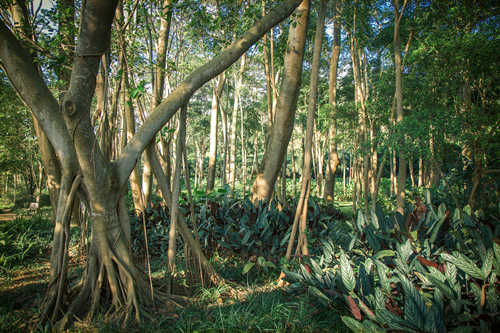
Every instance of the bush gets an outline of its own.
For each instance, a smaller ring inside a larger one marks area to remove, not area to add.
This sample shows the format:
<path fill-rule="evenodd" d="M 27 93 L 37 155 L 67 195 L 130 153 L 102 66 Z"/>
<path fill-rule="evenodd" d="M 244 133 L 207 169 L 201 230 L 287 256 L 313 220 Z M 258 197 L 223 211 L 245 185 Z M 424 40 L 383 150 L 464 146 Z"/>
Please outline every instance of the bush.
<path fill-rule="evenodd" d="M 448 330 L 461 331 L 491 331 L 500 324 L 497 314 L 500 309 L 500 298 L 497 291 L 500 268 L 500 247 L 496 233 L 475 219 L 467 207 L 462 210 L 456 209 L 452 214 L 443 203 L 436 209 L 428 200 L 426 213 L 417 220 L 409 214 L 404 217 L 398 214 L 383 216 L 378 212 L 373 212 L 368 217 L 359 212 L 356 221 L 336 224 L 329 234 L 329 239 L 323 241 L 323 255 L 309 259 L 295 272 L 286 272 L 286 280 L 291 283 L 290 291 L 306 291 L 317 296 L 318 300 L 326 305 L 337 303 L 344 304 L 352 315 L 343 317 L 344 323 L 354 331 L 377 331 L 444 332 Z M 416 227 L 405 230 L 408 221 Z"/>

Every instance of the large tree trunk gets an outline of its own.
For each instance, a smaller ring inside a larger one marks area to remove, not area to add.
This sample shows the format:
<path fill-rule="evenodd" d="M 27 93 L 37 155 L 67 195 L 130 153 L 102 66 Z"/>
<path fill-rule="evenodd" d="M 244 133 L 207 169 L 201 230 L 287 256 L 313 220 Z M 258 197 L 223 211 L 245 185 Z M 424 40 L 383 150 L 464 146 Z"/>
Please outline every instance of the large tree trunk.
<path fill-rule="evenodd" d="M 293 128 L 297 98 L 301 80 L 302 64 L 306 35 L 306 29 L 309 6 L 308 1 L 303 0 L 296 11 L 295 24 L 291 24 L 288 40 L 287 50 L 284 63 L 284 75 L 279 94 L 277 110 L 271 132 L 271 135 L 262 162 L 261 170 L 257 176 L 252 187 L 252 201 L 268 201 L 272 194 L 276 180 L 283 163 L 284 158 Z"/>
<path fill-rule="evenodd" d="M 133 316 L 140 321 L 141 314 L 151 302 L 152 293 L 144 275 L 132 262 L 130 248 L 129 221 L 123 213 L 121 196 L 137 160 L 156 134 L 183 104 L 187 102 L 197 89 L 231 65 L 269 29 L 291 14 L 300 1 L 286 1 L 277 6 L 270 14 L 258 22 L 238 40 L 222 51 L 219 55 L 196 70 L 154 110 L 122 151 L 120 157 L 111 163 L 106 158 L 98 147 L 90 117 L 90 110 L 101 56 L 108 50 L 112 23 L 117 1 L 86 0 L 82 11 L 80 35 L 73 65 L 70 85 L 62 103 L 62 111 L 37 71 L 30 57 L 6 26 L 4 22 L 0 20 L 0 59 L 10 81 L 33 112 L 53 147 L 61 164 L 62 173 L 59 200 L 54 239 L 53 257 L 62 258 L 63 265 L 54 265 L 63 268 L 49 284 L 49 296 L 44 304 L 50 309 L 46 312 L 56 319 L 61 313 L 56 305 L 68 303 L 61 301 L 65 288 L 64 256 L 67 252 L 68 235 L 64 216 L 70 206 L 72 189 L 78 164 L 82 177 L 82 192 L 87 193 L 92 223 L 91 240 L 86 266 L 78 294 L 66 310 L 58 328 L 66 327 L 75 315 L 81 318 L 86 314 L 92 315 L 97 312 L 102 304 L 111 304 L 109 315 L 115 314 L 126 319 Z M 178 223 L 181 230 L 184 223 Z"/>
<path fill-rule="evenodd" d="M 329 84 L 329 101 L 332 108 L 331 115 L 331 123 L 329 129 L 328 139 L 329 147 L 329 156 L 327 164 L 326 177 L 323 196 L 326 201 L 334 202 L 335 179 L 335 175 L 339 162 L 336 138 L 337 133 L 336 122 L 336 104 L 337 82 L 337 74 L 340 51 L 340 1 L 336 1 L 335 4 L 333 16 L 334 23 L 334 36 L 330 61 Z"/>

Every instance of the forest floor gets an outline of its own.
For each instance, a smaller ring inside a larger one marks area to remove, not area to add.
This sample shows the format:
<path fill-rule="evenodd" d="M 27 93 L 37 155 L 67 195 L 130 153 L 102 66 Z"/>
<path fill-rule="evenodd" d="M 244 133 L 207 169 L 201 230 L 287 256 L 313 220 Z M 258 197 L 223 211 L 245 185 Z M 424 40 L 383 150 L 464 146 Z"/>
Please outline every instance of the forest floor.
<path fill-rule="evenodd" d="M 189 296 L 189 302 L 183 308 L 173 309 L 160 309 L 152 315 L 156 322 L 146 323 L 134 328 L 127 328 L 126 332 L 207 332 L 265 332 L 298 332 L 347 331 L 339 315 L 344 314 L 342 309 L 326 308 L 317 303 L 317 299 L 306 294 L 299 296 L 289 293 L 277 283 L 278 269 L 266 271 L 254 269 L 243 276 L 242 269 L 245 263 L 235 257 L 229 258 L 220 257 L 216 254 L 211 259 L 215 268 L 229 283 L 223 286 L 216 286 L 208 288 L 190 287 L 181 273 L 174 286 L 174 292 Z M 30 217 L 21 213 L 17 219 L 11 214 L 0 221 L 0 332 L 50 331 L 36 323 L 41 301 L 48 282 L 51 233 L 51 226 L 47 219 L 34 216 Z M 91 322 L 77 322 L 71 332 L 118 332 L 125 331 L 117 324 L 98 319 Z M 153 278 L 158 285 L 164 284 L 164 259 L 151 257 Z M 80 275 L 81 266 L 76 263 L 81 259 L 77 255 L 77 244 L 69 251 L 72 256 L 69 275 L 71 279 Z"/>

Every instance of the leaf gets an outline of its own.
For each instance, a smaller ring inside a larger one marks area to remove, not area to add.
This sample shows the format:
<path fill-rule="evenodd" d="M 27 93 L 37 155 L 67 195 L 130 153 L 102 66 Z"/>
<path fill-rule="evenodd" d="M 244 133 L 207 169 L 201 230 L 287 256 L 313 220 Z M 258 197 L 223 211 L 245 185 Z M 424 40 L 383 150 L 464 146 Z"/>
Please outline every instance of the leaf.
<path fill-rule="evenodd" d="M 363 311 L 370 319 L 375 320 L 376 320 L 375 314 L 373 312 L 361 299 L 358 299 L 360 308 L 363 310 Z"/>
<path fill-rule="evenodd" d="M 455 251 L 453 256 L 446 253 L 442 253 L 441 256 L 443 259 L 452 263 L 467 274 L 474 278 L 483 280 L 488 278 L 484 276 L 482 271 L 478 268 L 474 262 L 464 255 L 456 251 Z"/>
<path fill-rule="evenodd" d="M 486 254 L 484 258 L 483 264 L 481 268 L 481 270 L 485 279 L 488 277 L 491 272 L 493 263 L 494 255 L 492 250 L 490 248 L 486 253 Z"/>
<path fill-rule="evenodd" d="M 352 296 L 348 295 L 347 297 L 346 295 L 347 302 L 351 311 L 351 312 L 353 315 L 357 320 L 361 320 L 362 318 L 361 311 Z"/>
<path fill-rule="evenodd" d="M 241 241 L 242 244 L 245 245 L 246 245 L 249 239 L 253 232 L 251 231 L 253 230 L 248 230 L 245 235 Z"/>
<path fill-rule="evenodd" d="M 387 309 L 383 308 L 384 309 L 377 310 L 376 313 L 377 320 L 389 326 L 390 329 L 395 330 L 405 331 L 409 331 L 413 332 L 414 331 L 405 326 L 405 321 L 401 318 Z"/>
<path fill-rule="evenodd" d="M 417 258 L 420 263 L 424 266 L 433 267 L 439 270 L 440 268 L 439 264 L 436 263 L 432 261 L 428 260 L 421 256 L 418 256 Z"/>
<path fill-rule="evenodd" d="M 269 261 L 265 261 L 263 265 L 263 267 L 274 268 L 276 268 L 276 266 L 273 262 Z"/>
<path fill-rule="evenodd" d="M 361 210 L 358 210 L 358 214 L 357 218 L 356 223 L 357 226 L 359 231 L 360 231 L 364 230 L 365 224 L 365 217 Z"/>
<path fill-rule="evenodd" d="M 326 306 L 330 303 L 330 299 L 317 288 L 313 286 L 309 286 L 308 289 L 309 294 L 310 294 L 317 297 L 320 302 L 321 303 Z"/>
<path fill-rule="evenodd" d="M 301 275 L 295 272 L 288 271 L 284 270 L 283 272 L 285 275 L 285 280 L 290 283 L 301 282 L 303 279 Z M 248 263 L 247 264 L 248 266 Z"/>
<path fill-rule="evenodd" d="M 379 221 L 377 216 L 375 212 L 375 211 L 372 210 L 371 213 L 371 218 L 372 224 L 375 228 L 376 229 L 378 230 L 379 228 Z"/>
<path fill-rule="evenodd" d="M 436 286 L 442 293 L 448 297 L 448 299 L 452 300 L 456 299 L 456 297 L 452 289 L 449 287 L 443 282 L 438 279 L 434 276 L 430 274 L 426 274 L 426 276 L 430 282 Z"/>
<path fill-rule="evenodd" d="M 342 281 L 345 287 L 348 291 L 353 291 L 355 287 L 356 283 L 355 276 L 354 278 L 354 273 L 347 258 L 345 254 L 342 254 L 340 258 L 340 265 L 341 275 Z"/>
<path fill-rule="evenodd" d="M 345 316 L 341 316 L 342 320 L 346 326 L 354 332 L 361 332 L 365 329 L 364 328 L 362 324 L 351 317 Z"/>
<path fill-rule="evenodd" d="M 379 251 L 374 255 L 373 256 L 374 259 L 379 259 L 385 257 L 391 257 L 395 255 L 396 253 L 395 251 L 391 250 L 383 250 Z"/>
<path fill-rule="evenodd" d="M 407 277 L 404 274 L 398 273 L 405 295 L 405 305 L 404 312 L 407 317 L 406 319 L 410 321 L 412 325 L 415 325 L 418 329 L 423 329 L 424 324 L 425 320 L 425 314 L 427 309 L 424 301 L 421 295 L 415 287 Z"/>
<path fill-rule="evenodd" d="M 255 264 L 256 263 L 251 262 L 247 262 L 244 267 L 242 271 L 242 274 L 246 274 L 247 273 L 252 269 Z"/>
<path fill-rule="evenodd" d="M 387 274 L 389 270 L 389 268 L 379 260 L 375 260 L 375 263 L 377 267 L 377 273 L 379 277 L 382 287 L 386 292 L 390 293 L 391 291 L 390 283 L 388 277 L 387 279 Z"/>

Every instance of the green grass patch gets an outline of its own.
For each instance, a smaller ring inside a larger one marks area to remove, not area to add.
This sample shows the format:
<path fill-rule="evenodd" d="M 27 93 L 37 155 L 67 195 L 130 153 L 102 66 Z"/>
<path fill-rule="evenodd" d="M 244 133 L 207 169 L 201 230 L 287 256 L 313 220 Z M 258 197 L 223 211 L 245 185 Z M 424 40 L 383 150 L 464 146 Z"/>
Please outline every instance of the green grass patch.
<path fill-rule="evenodd" d="M 53 228 L 49 221 L 41 215 L 27 216 L 21 215 L 12 220 L 0 221 L 0 274 L 6 274 L 10 270 L 17 267 L 24 266 L 36 259 L 47 252 L 51 241 Z"/>

